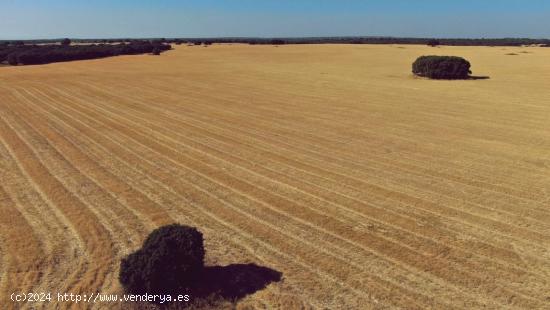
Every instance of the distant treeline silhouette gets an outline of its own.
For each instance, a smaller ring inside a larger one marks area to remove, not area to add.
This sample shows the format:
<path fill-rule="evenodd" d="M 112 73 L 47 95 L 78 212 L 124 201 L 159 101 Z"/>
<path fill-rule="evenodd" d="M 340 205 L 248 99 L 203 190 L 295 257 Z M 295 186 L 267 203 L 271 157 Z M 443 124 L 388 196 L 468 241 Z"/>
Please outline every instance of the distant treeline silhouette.
<path fill-rule="evenodd" d="M 422 38 L 407 38 L 385 37 L 314 37 L 310 38 L 212 38 L 206 39 L 202 38 L 168 39 L 167 42 L 174 42 L 181 41 L 193 43 L 198 42 L 223 43 L 235 43 L 258 44 L 276 45 L 289 44 L 405 44 L 426 45 L 433 44 L 434 40 L 439 43 L 435 45 L 464 46 L 511 46 L 534 45 L 538 44 L 550 46 L 550 39 L 532 39 L 514 38 L 492 39 L 444 39 Z"/>
<path fill-rule="evenodd" d="M 546 46 L 550 46 L 550 39 L 509 38 L 495 39 L 450 39 L 441 38 L 437 39 L 431 38 L 410 38 L 388 37 L 315 37 L 293 38 L 265 38 L 228 37 L 224 38 L 174 38 L 136 39 L 123 38 L 113 39 L 74 39 L 71 41 L 75 43 L 102 44 L 125 43 L 147 42 L 154 41 L 154 42 L 178 44 L 186 43 L 195 44 L 230 43 L 263 44 L 273 45 L 292 44 L 326 44 L 330 43 L 347 44 L 413 44 L 428 45 L 436 40 L 440 45 L 463 46 L 516 46 L 540 44 Z M 5 44 L 17 45 L 18 44 L 47 44 L 61 42 L 57 39 L 55 40 L 38 40 L 16 41 L 0 41 L 0 45 Z"/>
<path fill-rule="evenodd" d="M 439 43 L 435 45 L 464 46 L 516 46 L 540 44 L 550 46 L 550 39 L 509 38 L 497 39 L 449 39 L 419 38 L 376 37 L 312 37 L 310 38 L 212 38 L 206 39 L 202 38 L 172 39 L 168 39 L 167 42 L 174 43 L 178 41 L 190 42 L 231 43 L 264 44 L 272 45 L 293 44 L 404 44 L 429 45 L 436 41 Z"/>
<path fill-rule="evenodd" d="M 132 41 L 127 43 L 103 44 L 70 45 L 71 42 L 67 39 L 62 41 L 61 45 L 54 44 L 39 45 L 39 42 L 34 41 L 30 44 L 22 41 L 0 43 L 0 63 L 5 62 L 11 65 L 29 65 L 78 60 L 93 59 L 121 55 L 130 55 L 152 53 L 157 55 L 164 51 L 169 50 L 171 46 L 161 41 Z"/>
<path fill-rule="evenodd" d="M 476 39 L 461 38 L 457 39 L 449 38 L 410 38 L 388 37 L 314 37 L 292 38 L 268 38 L 227 37 L 223 38 L 174 38 L 140 39 L 136 41 L 150 40 L 154 40 L 158 42 L 178 44 L 186 43 L 193 44 L 232 43 L 261 44 L 275 45 L 288 44 L 323 44 L 328 43 L 351 44 L 414 44 L 427 45 L 436 40 L 440 45 L 463 46 L 516 46 L 540 44 L 550 46 L 550 39 L 511 38 L 489 39 L 484 38 Z M 120 38 L 116 39 L 72 39 L 76 43 L 118 43 L 123 42 L 128 43 L 135 42 L 137 39 Z M 26 44 L 34 44 L 60 42 L 58 40 L 32 40 L 23 42 Z"/>

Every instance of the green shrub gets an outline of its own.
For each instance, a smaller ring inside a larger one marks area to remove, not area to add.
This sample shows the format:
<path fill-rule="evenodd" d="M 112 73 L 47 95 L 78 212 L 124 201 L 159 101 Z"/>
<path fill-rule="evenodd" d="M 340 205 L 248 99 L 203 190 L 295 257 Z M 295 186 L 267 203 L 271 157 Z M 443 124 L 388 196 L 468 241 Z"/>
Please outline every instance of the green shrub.
<path fill-rule="evenodd" d="M 193 287 L 203 270 L 205 253 L 202 233 L 194 228 L 176 224 L 158 228 L 150 234 L 143 244 L 142 248 L 131 254 L 121 261 L 119 279 L 126 292 L 133 294 L 169 294 L 185 292 Z"/>
<path fill-rule="evenodd" d="M 468 61 L 460 57 L 452 56 L 421 56 L 412 64 L 412 72 L 416 75 L 433 79 L 468 79 L 471 73 L 470 69 L 471 65 Z"/>

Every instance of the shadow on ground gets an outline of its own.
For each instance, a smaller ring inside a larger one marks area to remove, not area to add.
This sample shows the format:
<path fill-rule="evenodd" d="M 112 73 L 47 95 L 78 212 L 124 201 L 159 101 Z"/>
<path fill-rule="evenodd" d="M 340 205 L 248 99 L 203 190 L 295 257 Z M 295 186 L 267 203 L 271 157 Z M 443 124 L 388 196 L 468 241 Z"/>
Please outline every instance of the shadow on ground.
<path fill-rule="evenodd" d="M 488 76 L 471 76 L 467 79 L 472 80 L 486 80 L 491 78 Z"/>
<path fill-rule="evenodd" d="M 280 281 L 282 277 L 282 273 L 278 271 L 265 267 L 259 266 L 255 264 L 234 264 L 226 266 L 221 266 L 205 267 L 197 286 L 194 290 L 194 298 L 205 298 L 211 296 L 215 296 L 227 300 L 236 301 L 265 288 L 271 283 Z"/>
<path fill-rule="evenodd" d="M 145 302 L 133 303 L 123 303 L 116 309 L 133 310 L 187 310 L 218 309 L 222 310 L 229 309 L 235 309 L 238 301 L 265 288 L 272 283 L 281 281 L 282 277 L 282 273 L 273 269 L 253 264 L 232 264 L 227 266 L 206 266 L 199 276 L 195 283 L 194 287 L 189 290 L 183 289 L 179 292 L 182 294 L 188 294 L 190 298 L 189 302 L 170 302 L 162 304 L 149 303 Z"/>

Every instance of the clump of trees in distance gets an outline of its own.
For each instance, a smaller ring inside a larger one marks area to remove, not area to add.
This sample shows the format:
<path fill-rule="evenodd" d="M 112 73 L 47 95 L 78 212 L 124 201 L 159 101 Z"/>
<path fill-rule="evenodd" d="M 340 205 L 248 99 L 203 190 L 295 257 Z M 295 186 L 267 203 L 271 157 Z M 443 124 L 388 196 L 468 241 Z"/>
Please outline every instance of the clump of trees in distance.
<path fill-rule="evenodd" d="M 199 40 L 197 41 L 188 41 L 188 45 L 193 45 L 198 46 L 202 45 L 209 46 L 215 43 L 209 40 L 205 40 L 203 41 Z M 181 40 L 176 40 L 174 43 L 177 45 L 179 45 L 184 42 Z"/>
<path fill-rule="evenodd" d="M 160 41 L 132 41 L 128 43 L 106 44 L 102 43 L 98 44 L 70 45 L 72 40 L 66 39 L 59 45 L 50 44 L 44 45 L 13 43 L 0 45 L 0 63 L 5 62 L 11 65 L 30 65 L 69 61 L 101 58 L 122 55 L 131 55 L 151 53 L 159 54 L 167 50 L 172 49 L 170 45 Z"/>
<path fill-rule="evenodd" d="M 412 72 L 416 75 L 433 79 L 448 79 L 452 80 L 459 79 L 468 79 L 471 73 L 470 69 L 471 65 L 468 61 L 463 58 L 454 56 L 421 56 L 412 64 Z"/>
<path fill-rule="evenodd" d="M 127 292 L 133 294 L 171 294 L 189 291 L 198 281 L 197 277 L 203 272 L 205 252 L 202 233 L 195 228 L 177 224 L 172 224 L 154 230 L 144 242 L 142 248 L 124 258 L 121 262 L 119 276 L 119 281 Z"/>
<path fill-rule="evenodd" d="M 270 44 L 275 45 L 282 45 L 286 44 L 286 41 L 282 39 L 272 39 L 270 43 Z"/>
<path fill-rule="evenodd" d="M 435 47 L 440 45 L 440 41 L 436 39 L 433 39 L 428 42 L 428 46 Z"/>

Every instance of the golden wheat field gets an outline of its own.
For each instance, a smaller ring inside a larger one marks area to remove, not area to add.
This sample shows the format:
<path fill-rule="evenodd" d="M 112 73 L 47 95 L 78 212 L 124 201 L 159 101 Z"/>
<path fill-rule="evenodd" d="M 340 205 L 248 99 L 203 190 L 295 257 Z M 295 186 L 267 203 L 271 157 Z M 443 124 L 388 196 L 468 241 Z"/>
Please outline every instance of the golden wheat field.
<path fill-rule="evenodd" d="M 175 222 L 198 227 L 204 234 L 208 265 L 253 263 L 280 271 L 284 279 L 239 301 L 237 308 L 297 309 L 550 309 L 550 49 L 533 47 L 440 47 L 373 45 L 292 45 L 278 46 L 216 45 L 207 48 L 181 46 L 160 56 L 130 56 L 46 65 L 0 68 L 0 308 L 33 308 L 41 305 L 12 303 L 8 298 L 12 292 L 119 293 L 118 272 L 120 259 L 140 246 L 147 234 L 156 227 Z M 491 78 L 462 81 L 434 81 L 412 77 L 410 65 L 418 56 L 430 54 L 457 55 L 472 61 L 473 75 Z M 114 305 L 64 303 L 47 307 L 111 309 Z"/>

